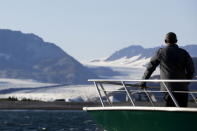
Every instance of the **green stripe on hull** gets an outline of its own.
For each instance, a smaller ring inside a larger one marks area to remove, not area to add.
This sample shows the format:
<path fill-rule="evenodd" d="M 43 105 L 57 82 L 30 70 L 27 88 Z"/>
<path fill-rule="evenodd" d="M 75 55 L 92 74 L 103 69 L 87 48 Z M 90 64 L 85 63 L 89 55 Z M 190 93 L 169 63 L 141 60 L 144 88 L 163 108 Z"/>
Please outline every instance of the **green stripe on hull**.
<path fill-rule="evenodd" d="M 91 110 L 93 111 L 88 111 L 98 124 L 108 131 L 197 131 L 197 112 L 182 112 L 176 111 L 178 112 L 164 111 L 157 111 L 137 110 Z"/>

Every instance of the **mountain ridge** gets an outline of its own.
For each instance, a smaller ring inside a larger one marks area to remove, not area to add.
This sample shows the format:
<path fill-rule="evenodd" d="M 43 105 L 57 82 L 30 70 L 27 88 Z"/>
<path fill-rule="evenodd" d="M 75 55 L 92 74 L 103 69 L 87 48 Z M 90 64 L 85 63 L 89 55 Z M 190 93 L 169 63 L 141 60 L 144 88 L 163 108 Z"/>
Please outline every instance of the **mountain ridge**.
<path fill-rule="evenodd" d="M 159 48 L 163 48 L 165 46 L 160 46 L 149 48 L 145 48 L 140 45 L 130 45 L 130 46 L 123 48 L 113 53 L 107 58 L 106 57 L 105 61 L 112 61 L 120 59 L 124 57 L 129 58 L 134 57 L 132 56 L 142 55 L 138 58 L 140 59 L 141 58 L 148 58 L 154 55 L 154 54 Z M 180 46 L 180 48 L 182 48 L 186 50 L 190 53 L 192 57 L 197 57 L 197 51 L 196 53 L 197 47 L 197 45 L 193 44 L 193 45 Z"/>
<path fill-rule="evenodd" d="M 40 37 L 34 34 L 26 34 L 19 31 L 15 31 L 3 29 L 0 29 L 0 62 L 1 60 L 0 67 L 0 78 L 7 78 L 28 79 L 32 79 L 43 82 L 56 83 L 80 84 L 87 84 L 87 79 L 92 78 L 98 78 L 96 74 L 95 74 L 90 70 L 61 49 L 61 48 L 50 42 L 46 42 Z"/>

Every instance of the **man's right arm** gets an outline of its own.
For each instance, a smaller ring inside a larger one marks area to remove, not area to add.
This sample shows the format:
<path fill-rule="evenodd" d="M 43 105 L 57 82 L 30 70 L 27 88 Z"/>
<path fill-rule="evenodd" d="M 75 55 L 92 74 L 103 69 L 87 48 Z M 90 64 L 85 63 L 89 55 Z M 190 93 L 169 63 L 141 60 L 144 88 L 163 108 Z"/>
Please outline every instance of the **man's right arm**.
<path fill-rule="evenodd" d="M 146 71 L 145 71 L 143 76 L 142 79 L 149 79 L 151 75 L 159 64 L 160 62 L 160 53 L 161 49 L 160 48 L 154 56 L 153 56 L 148 64 Z"/>
<path fill-rule="evenodd" d="M 144 73 L 143 77 L 141 78 L 144 79 L 149 79 L 152 74 L 158 65 L 159 65 L 160 61 L 160 53 L 161 49 L 159 49 L 155 55 L 151 58 L 150 62 L 149 62 L 145 72 Z M 146 82 L 141 82 L 140 85 L 142 87 L 146 87 Z"/>

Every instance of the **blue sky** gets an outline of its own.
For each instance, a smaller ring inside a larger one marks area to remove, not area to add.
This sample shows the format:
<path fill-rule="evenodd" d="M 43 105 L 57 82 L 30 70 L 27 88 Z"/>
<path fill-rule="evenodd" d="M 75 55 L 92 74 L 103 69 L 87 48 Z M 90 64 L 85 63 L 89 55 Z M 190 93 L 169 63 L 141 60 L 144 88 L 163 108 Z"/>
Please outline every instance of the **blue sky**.
<path fill-rule="evenodd" d="M 25 33 L 33 33 L 38 35 L 46 41 L 54 43 L 61 47 L 65 51 L 80 61 L 87 61 L 89 60 L 108 56 L 115 51 L 133 44 L 138 44 L 147 47 L 159 46 L 164 44 L 163 39 L 165 34 L 170 31 L 177 33 L 178 39 L 180 45 L 197 44 L 197 0 L 0 0 L 0 28 L 5 29 L 19 30 Z"/>

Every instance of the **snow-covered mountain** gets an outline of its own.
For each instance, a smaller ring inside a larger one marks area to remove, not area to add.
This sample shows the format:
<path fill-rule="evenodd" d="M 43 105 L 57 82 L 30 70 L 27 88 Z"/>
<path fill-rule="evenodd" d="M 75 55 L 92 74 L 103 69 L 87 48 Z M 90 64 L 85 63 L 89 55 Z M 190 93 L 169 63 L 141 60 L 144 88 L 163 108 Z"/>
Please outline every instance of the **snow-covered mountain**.
<path fill-rule="evenodd" d="M 149 58 L 154 55 L 155 52 L 160 48 L 162 48 L 162 45 L 161 47 L 145 48 L 139 45 L 132 45 L 130 46 L 122 49 L 118 51 L 117 51 L 107 58 L 105 61 L 112 61 L 120 59 L 124 57 L 129 58 L 135 57 L 137 56 L 141 56 L 139 57 L 138 58 L 138 59 L 143 58 Z M 180 47 L 186 50 L 190 53 L 192 57 L 196 57 L 197 55 L 197 45 L 185 45 L 187 46 L 182 46 Z"/>
<path fill-rule="evenodd" d="M 142 57 L 142 56 L 140 53 L 139 55 L 133 56 L 128 58 L 127 56 L 122 57 L 118 59 L 112 60 L 110 60 L 110 61 L 106 59 L 107 60 L 103 60 L 91 61 L 92 62 L 87 63 L 87 65 L 96 66 L 112 67 L 121 67 L 136 68 L 140 68 L 144 67 L 149 60 L 150 60 L 150 57 Z"/>
<path fill-rule="evenodd" d="M 110 68 L 115 71 L 120 72 L 122 75 L 112 77 L 118 78 L 122 78 L 137 79 L 141 78 L 148 62 L 150 61 L 151 56 L 153 56 L 156 51 L 160 48 L 163 48 L 161 47 L 145 48 L 139 45 L 131 45 L 131 46 L 121 49 L 118 51 L 117 51 L 108 57 L 104 59 L 100 59 L 94 60 L 84 64 L 90 67 L 106 67 Z M 189 52 L 192 57 L 197 57 L 197 45 L 188 45 L 184 46 L 181 46 L 181 48 L 183 48 Z M 156 75 L 160 73 L 158 72 L 160 71 L 156 70 L 153 75 Z"/>
<path fill-rule="evenodd" d="M 120 67 L 127 67 L 136 68 L 140 68 L 144 67 L 157 50 L 162 47 L 145 48 L 139 45 L 131 45 L 131 46 L 121 49 L 118 51 L 117 51 L 111 55 L 107 58 L 106 59 L 102 59 L 92 60 L 91 62 L 87 63 L 87 65 L 98 66 L 103 66 Z M 184 46 L 182 46 L 180 47 L 188 51 L 192 57 L 197 57 L 197 45 L 188 45 Z"/>
<path fill-rule="evenodd" d="M 152 56 L 152 54 L 160 47 L 150 48 L 143 48 L 142 46 L 138 45 L 131 45 L 131 46 L 121 49 L 120 50 L 115 52 L 106 59 L 105 61 L 112 61 L 120 59 L 124 57 L 126 58 L 130 58 L 138 56 L 138 59 L 143 58 L 148 58 Z"/>

